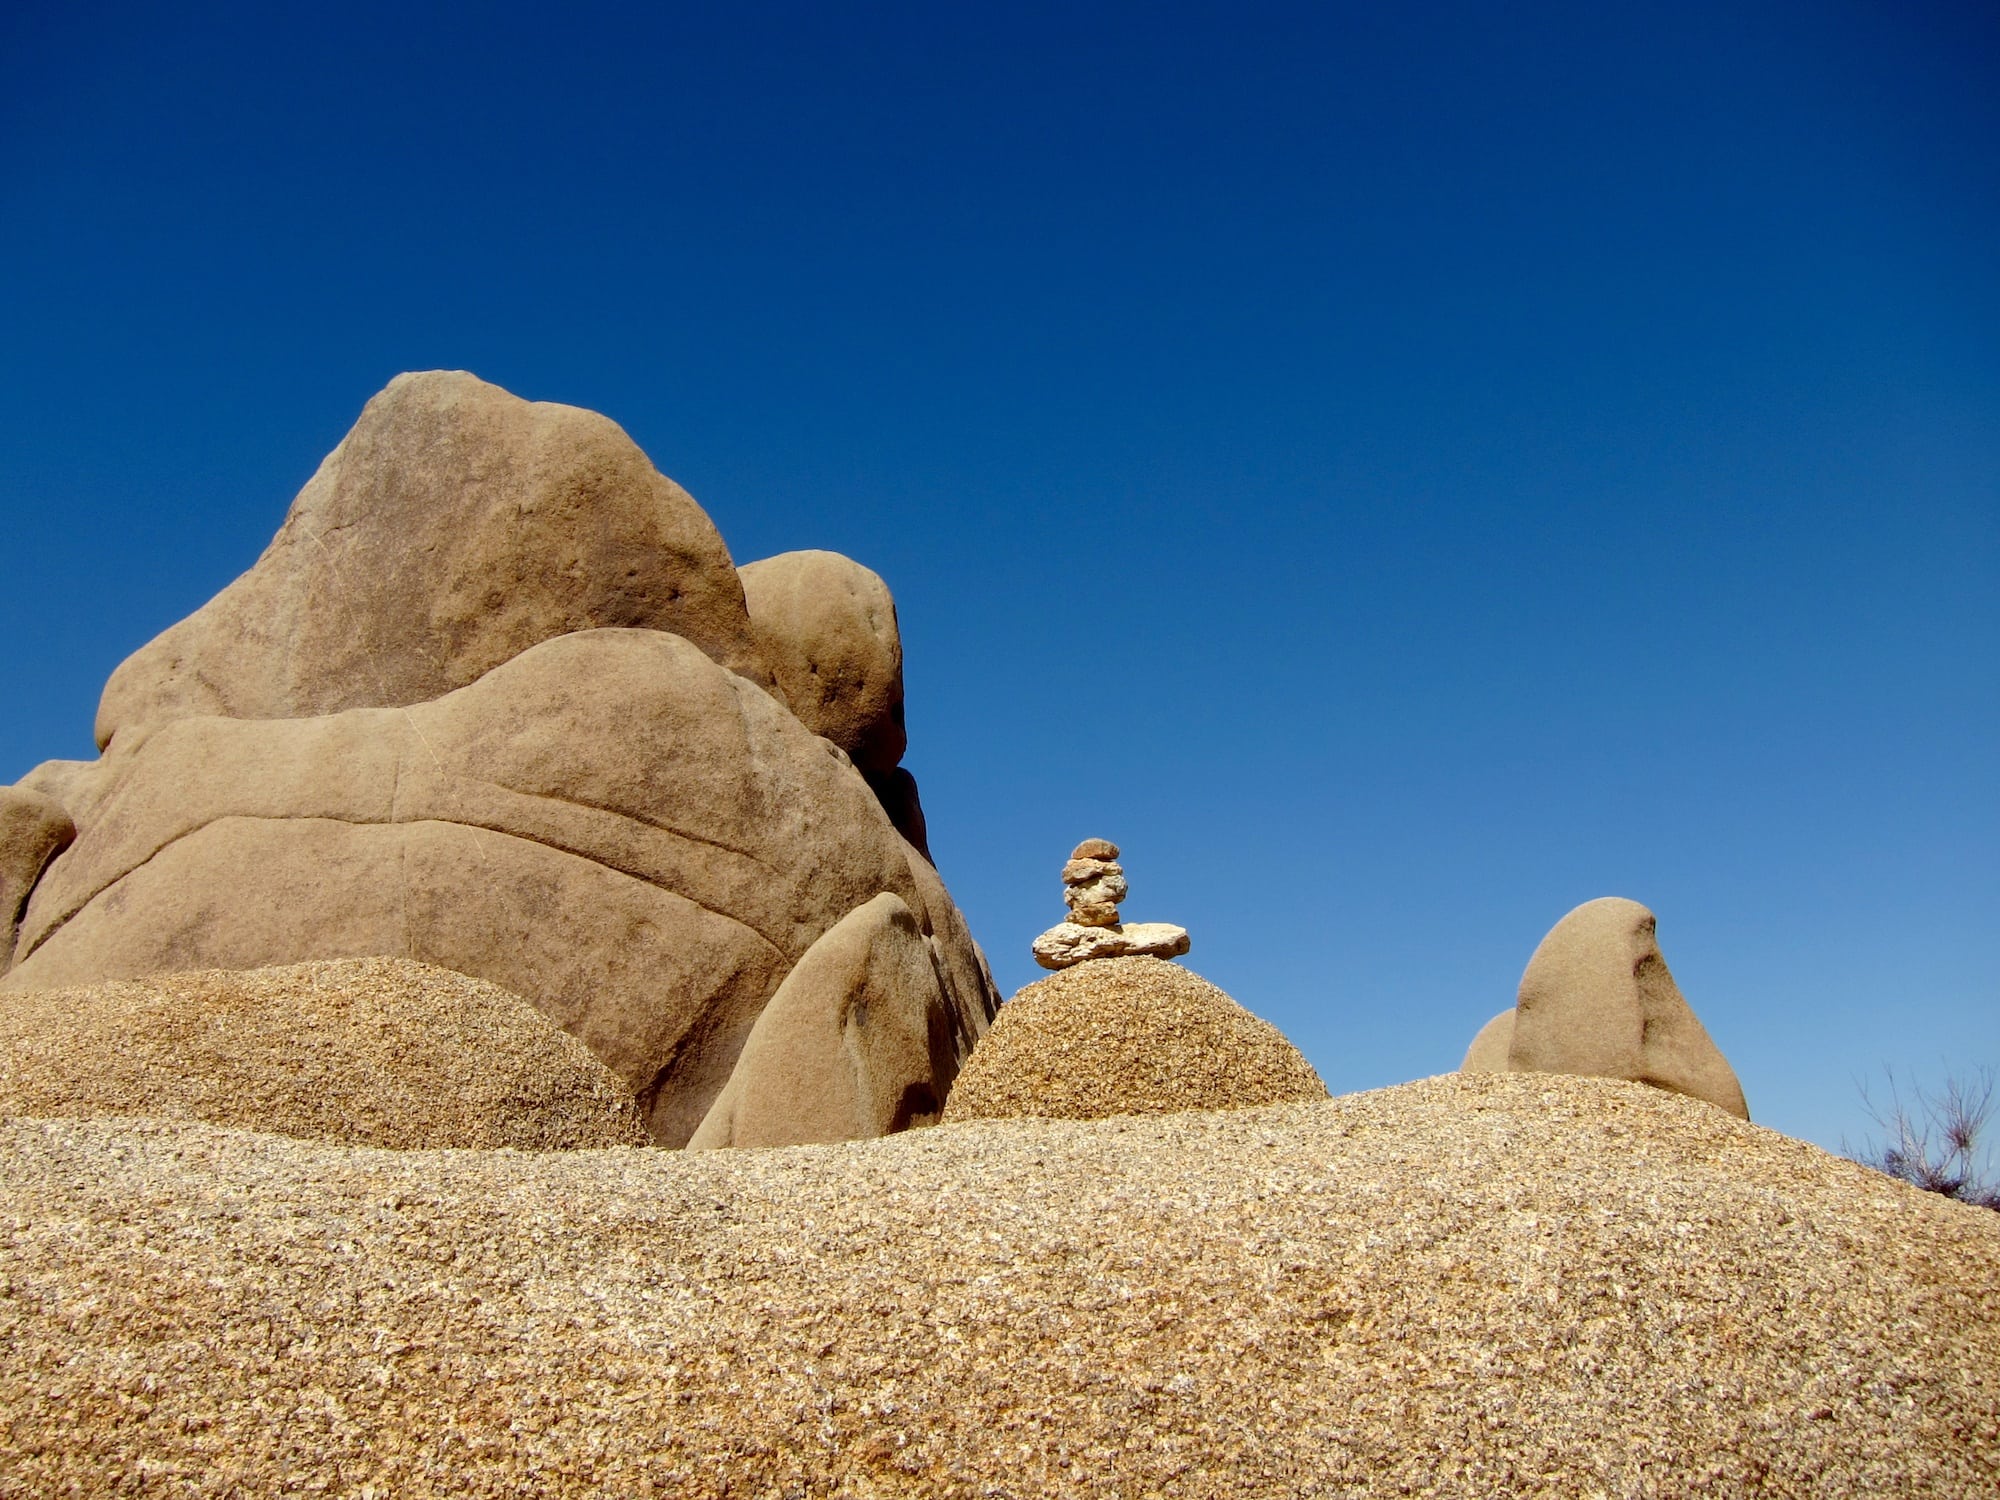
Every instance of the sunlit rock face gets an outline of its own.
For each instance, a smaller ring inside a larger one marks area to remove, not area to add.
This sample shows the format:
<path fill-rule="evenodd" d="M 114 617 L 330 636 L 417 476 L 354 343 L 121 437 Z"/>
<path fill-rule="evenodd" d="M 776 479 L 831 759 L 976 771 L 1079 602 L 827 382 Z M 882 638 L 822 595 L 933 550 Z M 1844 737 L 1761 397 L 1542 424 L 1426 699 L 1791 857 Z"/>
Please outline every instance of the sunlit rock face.
<path fill-rule="evenodd" d="M 902 754 L 900 646 L 888 591 L 872 573 L 830 553 L 770 570 L 786 587 L 760 633 L 733 563 L 705 513 L 602 416 L 523 400 L 461 373 L 431 372 L 392 381 L 309 482 L 259 563 L 200 610 L 137 652 L 111 676 L 99 714 L 100 761 L 39 767 L 11 795 L 36 831 L 7 870 L 20 919 L 0 988 L 32 991 L 166 971 L 380 955 L 412 958 L 491 981 L 526 997 L 589 1046 L 635 1093 L 656 1142 L 683 1144 L 720 1096 L 765 1005 L 823 935 L 885 893 L 904 906 L 923 960 L 883 966 L 902 1012 L 942 1018 L 942 1047 L 907 1053 L 922 1078 L 872 1080 L 871 1088 L 943 1090 L 998 1004 L 983 957 L 928 859 L 898 829 L 861 770 L 894 771 L 905 824 L 917 803 Z M 847 665 L 853 692 L 793 708 L 807 650 Z M 787 997 L 791 1014 L 850 1003 L 834 964 L 818 965 L 837 978 L 816 998 L 804 976 Z M 840 1046 L 841 1027 L 794 1023 L 794 1032 Z M 67 848 L 41 836 L 65 817 L 75 826 Z M 785 628 L 807 646 L 784 656 Z"/>
<path fill-rule="evenodd" d="M 1700 1099 L 1748 1120 L 1747 1104 L 1736 1075 L 1679 990 L 1658 946 L 1655 915 L 1640 903 L 1620 898 L 1600 898 L 1573 909 L 1541 941 L 1522 976 L 1516 1006 L 1490 1020 L 1474 1039 L 1461 1068 L 1469 1072 L 1552 1072 L 1640 1081 Z"/>

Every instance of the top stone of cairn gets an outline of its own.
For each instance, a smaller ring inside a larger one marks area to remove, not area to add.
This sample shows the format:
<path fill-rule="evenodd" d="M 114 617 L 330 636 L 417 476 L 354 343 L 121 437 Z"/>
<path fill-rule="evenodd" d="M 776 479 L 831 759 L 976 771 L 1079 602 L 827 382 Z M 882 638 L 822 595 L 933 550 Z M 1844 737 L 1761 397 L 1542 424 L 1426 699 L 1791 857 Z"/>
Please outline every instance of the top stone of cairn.
<path fill-rule="evenodd" d="M 1121 924 L 1119 905 L 1130 893 L 1122 866 L 1117 863 L 1118 846 L 1100 838 L 1082 840 L 1063 867 L 1064 898 L 1070 912 L 1067 920 L 1036 938 L 1031 949 L 1040 966 L 1056 971 L 1090 959 L 1131 956 L 1173 957 L 1188 952 L 1190 944 L 1185 929 L 1169 924 Z"/>

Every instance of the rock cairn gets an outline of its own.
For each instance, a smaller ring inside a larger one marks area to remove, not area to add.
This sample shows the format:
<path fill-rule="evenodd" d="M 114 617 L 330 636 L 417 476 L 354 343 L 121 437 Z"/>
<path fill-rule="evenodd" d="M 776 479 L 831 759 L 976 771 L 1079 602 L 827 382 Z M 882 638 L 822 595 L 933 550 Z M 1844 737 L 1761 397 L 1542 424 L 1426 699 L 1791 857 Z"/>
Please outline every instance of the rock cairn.
<path fill-rule="evenodd" d="M 1167 923 L 1122 924 L 1118 907 L 1130 893 L 1116 846 L 1105 839 L 1089 838 L 1078 844 L 1063 868 L 1064 898 L 1070 913 L 1068 919 L 1035 938 L 1031 948 L 1037 963 L 1048 970 L 1062 970 L 1087 960 L 1137 956 L 1169 958 L 1188 953 L 1191 944 L 1186 929 Z"/>

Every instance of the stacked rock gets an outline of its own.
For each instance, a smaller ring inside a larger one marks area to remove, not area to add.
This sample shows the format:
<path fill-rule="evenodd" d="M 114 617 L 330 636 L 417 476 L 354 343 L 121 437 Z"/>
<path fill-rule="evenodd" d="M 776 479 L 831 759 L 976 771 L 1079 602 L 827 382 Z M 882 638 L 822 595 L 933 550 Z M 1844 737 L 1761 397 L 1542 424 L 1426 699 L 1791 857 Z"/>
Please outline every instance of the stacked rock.
<path fill-rule="evenodd" d="M 1188 953 L 1191 944 L 1186 929 L 1167 923 L 1121 924 L 1119 906 L 1130 893 L 1115 843 L 1092 837 L 1079 844 L 1061 871 L 1070 918 L 1036 938 L 1031 948 L 1037 963 L 1048 970 L 1061 970 L 1087 960 L 1131 956 L 1169 958 Z"/>

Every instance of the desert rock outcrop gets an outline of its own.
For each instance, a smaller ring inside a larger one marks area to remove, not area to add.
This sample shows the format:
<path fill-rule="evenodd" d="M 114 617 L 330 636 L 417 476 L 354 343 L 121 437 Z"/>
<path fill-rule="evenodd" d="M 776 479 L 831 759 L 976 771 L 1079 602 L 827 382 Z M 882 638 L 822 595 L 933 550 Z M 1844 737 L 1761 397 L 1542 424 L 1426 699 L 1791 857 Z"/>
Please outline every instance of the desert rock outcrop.
<path fill-rule="evenodd" d="M 886 892 L 844 917 L 806 952 L 761 1012 L 723 1091 L 688 1144 L 692 1150 L 729 1146 L 774 1146 L 869 1138 L 933 1122 L 958 1070 L 953 1029 L 932 947 L 908 905 Z"/>
<path fill-rule="evenodd" d="M 1121 924 L 1119 906 L 1130 893 L 1122 866 L 1117 863 L 1118 847 L 1106 840 L 1091 837 L 1077 846 L 1063 868 L 1064 898 L 1069 910 L 1068 919 L 1034 939 L 1031 952 L 1041 967 L 1058 971 L 1086 961 L 1128 956 L 1170 958 L 1188 953 L 1190 944 L 1186 929 L 1167 923 Z"/>
<path fill-rule="evenodd" d="M 767 686 L 772 679 L 753 638 L 738 577 L 714 524 L 686 492 L 662 475 L 615 422 L 576 407 L 526 401 L 463 372 L 432 371 L 399 376 L 377 395 L 294 501 L 273 541 L 249 572 L 119 666 L 105 689 L 96 726 L 100 747 L 118 733 L 189 715 L 288 718 L 425 701 L 465 685 L 541 640 L 593 627 L 635 627 L 676 633 L 725 666 Z"/>
<path fill-rule="evenodd" d="M 655 1141 L 682 1145 L 719 1096 L 761 1011 L 808 949 L 846 916 L 887 892 L 910 908 L 933 960 L 920 993 L 893 996 L 894 1006 L 943 1006 L 955 1055 L 968 1051 L 998 1003 L 981 954 L 919 844 L 902 837 L 846 749 L 797 717 L 762 658 L 734 568 L 706 516 L 602 417 L 521 401 L 463 374 L 402 377 L 374 401 L 295 504 L 278 538 L 250 574 L 121 666 L 105 696 L 103 758 L 89 766 L 51 762 L 30 775 L 75 817 L 76 842 L 33 881 L 5 989 L 50 988 L 185 969 L 237 968 L 372 955 L 410 958 L 488 980 L 529 1000 L 591 1048 L 637 1097 Z M 885 588 L 875 606 L 877 663 L 900 654 Z M 814 575 L 854 576 L 826 561 Z"/>
<path fill-rule="evenodd" d="M 1326 1098 L 1327 1090 L 1312 1067 L 1282 1034 L 1198 975 L 1159 958 L 1125 956 L 1079 964 L 1023 988 L 1002 1010 L 960 1073 L 943 1113 L 946 1122 L 1020 1115 L 1081 1119 L 1118 1115 L 1232 1108 Z"/>
<path fill-rule="evenodd" d="M 631 1092 L 590 1052 L 521 998 L 482 981 L 404 959 L 370 958 L 241 971 L 184 972 L 67 990 L 0 995 L 0 1116 L 71 1117 L 134 1115 L 201 1121 L 327 1142 L 402 1149 L 578 1149 L 643 1144 L 646 1138 Z"/>
<path fill-rule="evenodd" d="M 1455 1075 L 1317 1103 L 1100 1121 L 994 1120 L 837 1145 L 759 1152 L 422 1153 L 367 1151 L 161 1120 L 0 1120 L 1 1485 L 26 1496 L 115 1493 L 136 1474 L 168 1492 L 269 1495 L 318 1475 L 357 1495 L 752 1496 L 1373 1497 L 1989 1497 L 2000 1460 L 2000 1213 L 1948 1202 L 1683 1097 L 1622 1082 L 1560 1075 Z"/>
<path fill-rule="evenodd" d="M 1516 1006 L 1486 1024 L 1468 1051 L 1462 1070 L 1568 1073 L 1642 1082 L 1700 1099 L 1748 1120 L 1747 1104 L 1736 1076 L 1679 991 L 1658 947 L 1655 915 L 1639 903 L 1621 898 L 1600 898 L 1573 909 L 1543 938 L 1522 976 Z"/>

